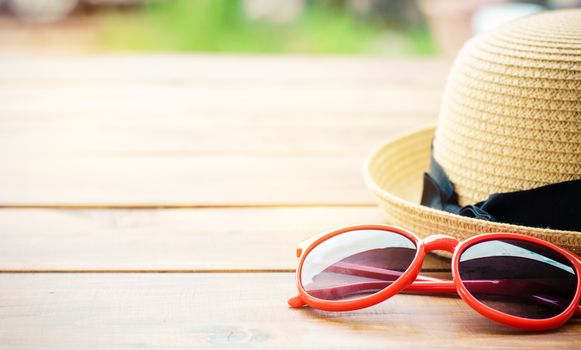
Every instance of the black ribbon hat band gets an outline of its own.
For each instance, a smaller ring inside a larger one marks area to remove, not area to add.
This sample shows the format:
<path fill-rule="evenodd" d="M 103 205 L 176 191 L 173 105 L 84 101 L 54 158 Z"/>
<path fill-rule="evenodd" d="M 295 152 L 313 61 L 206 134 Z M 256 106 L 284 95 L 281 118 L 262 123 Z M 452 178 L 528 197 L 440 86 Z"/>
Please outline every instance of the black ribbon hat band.
<path fill-rule="evenodd" d="M 581 180 L 566 181 L 526 190 L 492 194 L 485 200 L 475 204 L 460 206 L 458 202 L 458 197 L 453 185 L 440 164 L 436 161 L 432 154 L 429 172 L 424 174 L 423 189 L 421 204 L 433 208 L 468 217 L 497 222 L 526 226 L 571 231 L 581 231 Z"/>

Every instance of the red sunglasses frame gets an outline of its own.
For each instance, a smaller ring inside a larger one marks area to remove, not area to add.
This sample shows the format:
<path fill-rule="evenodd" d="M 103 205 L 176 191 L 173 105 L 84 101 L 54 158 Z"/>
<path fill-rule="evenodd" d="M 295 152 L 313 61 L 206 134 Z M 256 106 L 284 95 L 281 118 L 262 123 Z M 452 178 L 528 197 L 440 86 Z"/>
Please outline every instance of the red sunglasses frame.
<path fill-rule="evenodd" d="M 442 293 L 456 293 L 473 309 L 487 318 L 512 327 L 528 330 L 546 330 L 559 327 L 575 315 L 581 315 L 581 307 L 579 303 L 581 296 L 581 259 L 573 253 L 543 240 L 519 234 L 509 233 L 490 233 L 478 235 L 461 242 L 454 238 L 443 235 L 434 235 L 422 240 L 407 230 L 397 227 L 386 225 L 356 225 L 326 232 L 301 243 L 297 249 L 297 256 L 300 260 L 296 273 L 296 283 L 299 295 L 288 300 L 289 305 L 294 308 L 299 308 L 307 305 L 317 309 L 329 311 L 349 311 L 369 307 L 379 303 L 402 291 Z M 459 259 L 464 250 L 476 243 L 491 239 L 515 239 L 533 243 L 546 247 L 559 253 L 567 258 L 574 267 L 577 278 L 577 288 L 572 302 L 561 314 L 547 319 L 531 319 L 510 315 L 496 310 L 478 301 L 468 290 L 461 280 L 459 272 Z M 416 254 L 408 269 L 384 289 L 371 295 L 355 299 L 336 301 L 332 301 L 315 298 L 307 293 L 301 283 L 301 276 L 303 264 L 307 255 L 317 246 L 323 242 L 337 235 L 356 230 L 381 230 L 400 234 L 412 240 L 416 246 Z M 452 269 L 452 280 L 446 280 L 428 277 L 419 275 L 425 254 L 436 250 L 443 250 L 453 253 L 451 265 Z"/>

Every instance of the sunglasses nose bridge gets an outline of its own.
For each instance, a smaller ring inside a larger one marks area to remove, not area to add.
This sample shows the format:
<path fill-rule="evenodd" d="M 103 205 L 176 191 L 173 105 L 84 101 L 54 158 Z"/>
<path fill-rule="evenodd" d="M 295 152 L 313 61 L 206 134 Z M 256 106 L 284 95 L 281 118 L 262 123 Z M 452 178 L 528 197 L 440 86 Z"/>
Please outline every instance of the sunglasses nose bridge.
<path fill-rule="evenodd" d="M 447 251 L 453 253 L 456 247 L 459 243 L 457 239 L 446 235 L 433 235 L 426 238 L 424 242 L 425 251 L 428 252 L 436 250 L 442 250 Z"/>

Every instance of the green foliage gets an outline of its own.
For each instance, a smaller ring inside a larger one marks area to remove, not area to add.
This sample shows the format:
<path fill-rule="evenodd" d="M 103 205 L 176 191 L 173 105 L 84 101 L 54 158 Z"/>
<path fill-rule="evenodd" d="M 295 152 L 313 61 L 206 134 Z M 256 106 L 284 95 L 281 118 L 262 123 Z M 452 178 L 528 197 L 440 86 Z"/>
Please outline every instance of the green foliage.
<path fill-rule="evenodd" d="M 344 11 L 341 7 L 325 2 L 310 3 L 297 21 L 289 24 L 279 24 L 249 20 L 245 15 L 240 0 L 167 0 L 151 3 L 138 12 L 128 13 L 112 12 L 106 15 L 102 23 L 98 43 L 99 47 L 105 50 L 136 51 L 185 51 L 208 52 L 271 53 L 295 52 L 300 53 L 322 53 L 345 54 L 359 53 L 418 54 L 424 55 L 433 53 L 434 49 L 429 37 L 424 31 L 412 30 L 401 32 L 389 32 L 405 45 L 396 45 L 396 50 L 384 49 L 390 46 L 386 42 L 388 30 L 378 22 L 357 20 Z"/>

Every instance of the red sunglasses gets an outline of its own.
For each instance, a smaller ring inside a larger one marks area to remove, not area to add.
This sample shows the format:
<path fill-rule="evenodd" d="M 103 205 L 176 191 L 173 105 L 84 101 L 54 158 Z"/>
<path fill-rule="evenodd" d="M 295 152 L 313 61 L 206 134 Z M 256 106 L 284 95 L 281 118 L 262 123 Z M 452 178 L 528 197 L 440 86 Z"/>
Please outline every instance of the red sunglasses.
<path fill-rule="evenodd" d="M 546 330 L 558 327 L 575 315 L 581 315 L 580 297 L 581 293 L 581 261 L 579 257 L 546 241 L 518 234 L 502 233 L 482 234 L 461 242 L 449 236 L 437 235 L 421 240 L 413 234 L 403 229 L 385 225 L 362 225 L 343 228 L 322 234 L 302 243 L 296 251 L 301 260 L 295 274 L 299 295 L 287 301 L 292 308 L 307 306 L 328 311 L 348 311 L 368 307 L 381 302 L 401 291 L 445 293 L 456 293 L 474 309 L 486 317 L 509 326 L 529 330 Z M 418 275 L 426 252 L 435 250 L 444 250 L 452 253 L 452 281 Z"/>

